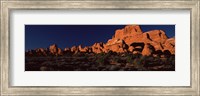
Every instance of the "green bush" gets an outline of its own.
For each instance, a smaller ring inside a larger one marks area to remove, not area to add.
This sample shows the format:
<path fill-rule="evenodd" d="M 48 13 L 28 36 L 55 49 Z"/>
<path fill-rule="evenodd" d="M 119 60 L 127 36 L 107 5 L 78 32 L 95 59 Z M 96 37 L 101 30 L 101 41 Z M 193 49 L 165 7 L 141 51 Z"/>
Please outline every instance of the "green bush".
<path fill-rule="evenodd" d="M 133 54 L 126 54 L 126 61 L 127 63 L 131 63 L 132 64 L 133 63 L 135 58 Z"/>
<path fill-rule="evenodd" d="M 108 63 L 108 59 L 109 55 L 105 53 L 100 53 L 95 56 L 96 58 L 96 63 L 101 64 L 107 64 Z"/>

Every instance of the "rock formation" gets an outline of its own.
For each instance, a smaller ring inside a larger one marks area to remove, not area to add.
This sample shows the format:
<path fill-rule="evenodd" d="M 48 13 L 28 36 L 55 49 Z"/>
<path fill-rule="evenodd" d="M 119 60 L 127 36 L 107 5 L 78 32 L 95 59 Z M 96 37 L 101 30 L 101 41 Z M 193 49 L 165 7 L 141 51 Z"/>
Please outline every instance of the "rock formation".
<path fill-rule="evenodd" d="M 56 44 L 54 44 L 49 47 L 50 54 L 55 55 L 63 55 L 63 52 L 60 47 L 59 49 Z"/>
<path fill-rule="evenodd" d="M 109 39 L 107 43 L 104 45 L 108 46 L 112 46 L 108 48 L 110 49 L 110 50 L 118 52 L 126 52 L 128 48 L 129 53 L 130 52 L 137 53 L 141 53 L 142 55 L 146 55 L 148 56 L 152 54 L 154 52 L 160 50 L 163 52 L 166 50 L 169 50 L 171 54 L 175 54 L 175 38 L 171 38 L 169 39 L 163 30 L 154 30 L 146 32 L 143 33 L 141 29 L 140 30 L 140 26 L 136 25 L 127 25 L 125 28 L 116 30 L 115 33 L 115 34 L 112 39 Z M 121 47 L 117 44 L 121 41 L 124 41 L 124 45 L 125 45 L 129 46 L 121 49 L 126 49 L 124 50 L 117 50 Z M 139 47 L 139 45 L 142 49 L 135 51 L 135 47 Z M 138 44 L 142 42 L 145 45 L 143 46 L 140 44 Z M 151 47 L 151 48 L 149 47 L 150 45 Z"/>
<path fill-rule="evenodd" d="M 104 52 L 106 53 L 110 51 L 117 52 L 115 53 L 120 53 L 129 52 L 135 54 L 135 53 L 145 55 L 143 56 L 148 56 L 154 54 L 162 54 L 160 53 L 167 54 L 175 54 L 175 37 L 173 38 L 168 38 L 164 31 L 162 30 L 153 30 L 146 32 L 142 32 L 142 31 L 139 25 L 128 25 L 124 27 L 126 28 L 116 30 L 115 33 L 112 38 L 107 41 L 106 43 L 101 43 L 103 42 L 96 43 L 91 46 L 87 46 L 83 48 L 81 45 L 77 46 L 74 46 L 70 48 L 65 48 L 63 52 L 60 48 L 58 48 L 56 44 L 51 45 L 48 49 L 39 48 L 35 50 L 31 50 L 27 52 L 26 53 L 27 56 L 37 55 L 38 56 L 47 56 L 48 54 L 55 55 L 63 55 L 64 52 L 70 52 L 75 54 L 79 52 L 83 52 L 83 53 L 87 52 L 92 53 L 100 53 Z"/>

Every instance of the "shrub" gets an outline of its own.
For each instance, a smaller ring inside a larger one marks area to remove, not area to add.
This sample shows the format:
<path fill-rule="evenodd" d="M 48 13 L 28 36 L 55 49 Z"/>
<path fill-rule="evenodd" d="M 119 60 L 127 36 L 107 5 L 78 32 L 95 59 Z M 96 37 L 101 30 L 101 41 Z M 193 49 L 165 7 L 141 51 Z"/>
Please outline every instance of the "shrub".
<path fill-rule="evenodd" d="M 101 64 L 108 64 L 109 63 L 108 59 L 108 55 L 104 53 L 99 53 L 101 54 L 98 54 L 96 58 L 97 58 L 96 61 L 96 63 Z"/>
<path fill-rule="evenodd" d="M 126 54 L 126 62 L 129 63 L 133 63 L 134 62 L 135 56 L 132 54 Z"/>

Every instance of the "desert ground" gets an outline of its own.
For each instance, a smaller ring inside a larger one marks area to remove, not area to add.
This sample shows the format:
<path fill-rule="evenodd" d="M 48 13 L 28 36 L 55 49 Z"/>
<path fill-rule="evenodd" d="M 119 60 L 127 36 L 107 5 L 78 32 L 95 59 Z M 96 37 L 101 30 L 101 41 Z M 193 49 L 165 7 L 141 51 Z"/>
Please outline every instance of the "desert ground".
<path fill-rule="evenodd" d="M 143 56 L 139 54 L 120 54 L 109 52 L 111 53 L 104 53 L 96 54 L 92 53 L 88 54 L 81 53 L 73 55 L 57 56 L 51 56 L 31 57 L 26 57 L 25 64 L 26 62 L 25 70 L 28 71 L 174 71 L 175 69 L 175 56 L 172 55 L 163 57 Z"/>

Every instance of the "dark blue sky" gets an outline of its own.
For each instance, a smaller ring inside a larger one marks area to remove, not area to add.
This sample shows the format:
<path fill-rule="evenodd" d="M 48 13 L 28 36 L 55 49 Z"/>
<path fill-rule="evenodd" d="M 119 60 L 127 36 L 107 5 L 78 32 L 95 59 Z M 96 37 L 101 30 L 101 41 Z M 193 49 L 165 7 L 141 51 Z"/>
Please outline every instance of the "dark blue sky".
<path fill-rule="evenodd" d="M 25 25 L 25 50 L 39 48 L 46 48 L 50 46 L 52 44 L 57 44 L 59 48 L 65 49 L 63 48 L 67 47 L 71 47 L 75 45 L 77 46 L 81 44 L 81 45 L 86 46 L 90 46 L 94 44 L 96 42 L 107 42 L 108 39 L 111 39 L 115 32 L 115 30 L 120 29 L 125 27 L 125 25 Z M 156 29 L 163 30 L 164 30 L 169 38 L 175 36 L 175 25 L 140 25 L 141 28 L 143 32 L 144 32 Z"/>

